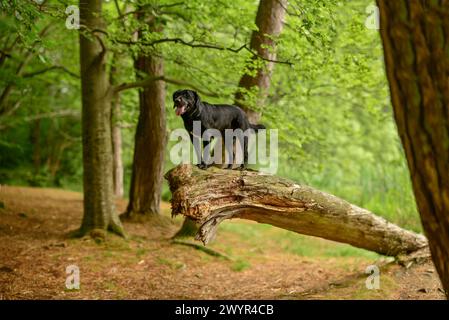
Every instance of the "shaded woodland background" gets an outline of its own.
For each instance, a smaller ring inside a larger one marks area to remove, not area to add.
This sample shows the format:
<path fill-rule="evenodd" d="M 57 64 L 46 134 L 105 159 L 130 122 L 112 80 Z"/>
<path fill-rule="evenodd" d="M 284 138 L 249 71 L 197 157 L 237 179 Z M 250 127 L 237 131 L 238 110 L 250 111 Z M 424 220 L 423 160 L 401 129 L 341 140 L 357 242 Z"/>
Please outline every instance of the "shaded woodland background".
<path fill-rule="evenodd" d="M 404 227 L 417 231 L 421 228 L 413 199 L 406 165 L 392 116 L 384 70 L 382 48 L 378 31 L 367 29 L 365 22 L 372 12 L 366 10 L 372 1 L 290 1 L 285 19 L 285 26 L 277 41 L 277 59 L 293 64 L 276 64 L 261 120 L 268 128 L 279 128 L 280 154 L 278 174 L 332 193 L 386 217 Z M 65 28 L 65 7 L 72 2 L 47 1 L 43 11 L 32 1 L 14 1 L 4 5 L 1 19 L 2 57 L 1 88 L 13 87 L 7 100 L 2 100 L 0 123 L 0 182 L 6 184 L 57 187 L 74 190 L 82 190 L 82 153 L 80 117 L 81 102 L 78 31 Z M 145 42 L 166 38 L 181 38 L 187 43 L 235 48 L 247 43 L 255 26 L 257 2 L 237 1 L 142 2 L 149 13 L 155 16 L 162 31 L 152 31 L 147 23 L 141 23 L 135 15 L 125 13 L 129 4 L 118 2 L 124 19 L 119 19 L 113 0 L 104 3 L 104 14 L 108 28 L 108 71 L 114 84 L 136 81 L 133 58 L 141 51 L 163 59 L 165 76 L 189 83 L 217 97 L 202 95 L 203 99 L 210 102 L 232 103 L 251 54 L 244 50 L 237 52 L 190 46 L 182 43 L 164 42 L 152 46 L 124 44 L 120 42 L 133 42 L 129 30 L 145 29 Z M 116 192 L 127 196 L 130 185 L 134 147 L 134 139 L 139 112 L 138 89 L 123 91 L 120 95 L 119 110 L 112 121 L 122 140 L 121 151 L 123 162 L 123 186 L 119 185 Z M 171 92 L 186 86 L 167 83 L 163 102 L 167 108 L 167 132 L 174 128 L 182 127 L 182 122 L 171 110 Z M 165 182 L 161 198 L 168 201 L 170 194 Z M 166 155 L 164 165 L 165 171 L 173 166 Z"/>

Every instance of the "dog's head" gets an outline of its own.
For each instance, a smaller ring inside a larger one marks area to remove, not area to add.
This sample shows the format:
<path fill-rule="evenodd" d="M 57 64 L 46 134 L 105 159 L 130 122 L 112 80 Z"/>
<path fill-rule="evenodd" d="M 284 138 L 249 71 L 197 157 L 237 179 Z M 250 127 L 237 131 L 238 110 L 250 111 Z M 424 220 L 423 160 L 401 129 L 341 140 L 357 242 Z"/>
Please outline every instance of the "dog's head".
<path fill-rule="evenodd" d="M 175 111 L 177 116 L 179 116 L 187 112 L 189 112 L 189 113 L 195 109 L 200 99 L 198 95 L 195 91 L 189 90 L 178 90 L 173 94 L 173 98 Z"/>

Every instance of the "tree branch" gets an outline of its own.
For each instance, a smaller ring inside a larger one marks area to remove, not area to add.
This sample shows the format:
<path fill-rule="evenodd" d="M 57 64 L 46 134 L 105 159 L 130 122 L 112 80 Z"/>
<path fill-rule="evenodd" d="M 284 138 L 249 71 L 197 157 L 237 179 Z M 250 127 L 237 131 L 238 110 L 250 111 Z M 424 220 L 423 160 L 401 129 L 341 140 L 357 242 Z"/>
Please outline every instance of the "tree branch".
<path fill-rule="evenodd" d="M 23 121 L 29 122 L 34 121 L 41 119 L 47 118 L 64 117 L 70 117 L 79 118 L 81 117 L 81 113 L 77 110 L 62 110 L 58 111 L 43 113 L 30 116 L 24 118 Z"/>
<path fill-rule="evenodd" d="M 53 66 L 46 68 L 33 72 L 28 73 L 24 73 L 23 76 L 24 78 L 28 78 L 32 77 L 45 73 L 49 71 L 56 70 L 61 70 L 71 76 L 79 79 L 80 77 L 79 75 L 67 69 L 66 67 L 62 66 Z"/>
<path fill-rule="evenodd" d="M 201 48 L 212 49 L 222 51 L 229 51 L 234 53 L 238 53 L 243 50 L 245 50 L 252 54 L 253 56 L 266 61 L 281 64 L 285 64 L 291 66 L 294 64 L 289 61 L 283 61 L 266 58 L 260 55 L 252 50 L 245 44 L 241 45 L 240 47 L 236 48 L 225 47 L 213 44 L 201 43 L 193 43 L 196 41 L 194 40 L 188 42 L 180 38 L 164 38 L 156 40 L 149 42 L 144 42 L 130 41 L 116 40 L 117 43 L 131 45 L 138 45 L 151 46 L 153 47 L 158 44 L 170 42 L 177 44 L 181 44 L 193 48 Z"/>
<path fill-rule="evenodd" d="M 152 83 L 156 81 L 162 81 L 173 84 L 188 87 L 200 93 L 210 97 L 219 97 L 219 95 L 202 89 L 188 82 L 181 80 L 174 79 L 163 76 L 153 76 L 142 80 L 130 83 L 124 83 L 113 88 L 113 93 L 117 93 L 124 90 L 135 88 L 144 88 L 148 86 Z"/>
<path fill-rule="evenodd" d="M 11 54 L 5 51 L 1 50 L 0 51 L 0 57 L 6 57 L 10 58 L 11 56 Z"/>
<path fill-rule="evenodd" d="M 120 17 L 122 16 L 122 12 L 119 5 L 117 0 L 114 0 L 115 7 L 118 15 Z M 120 22 L 124 31 L 126 31 L 126 27 L 125 22 L 124 20 L 120 19 Z"/>
<path fill-rule="evenodd" d="M 51 118 L 72 117 L 76 118 L 80 118 L 82 114 L 78 111 L 74 110 L 60 110 L 62 111 L 57 111 L 45 113 L 38 114 L 26 117 L 18 121 L 6 124 L 0 124 L 0 131 L 14 127 L 22 122 L 30 122 L 42 119 Z"/>
<path fill-rule="evenodd" d="M 176 6 L 182 5 L 185 3 L 183 2 L 178 2 L 169 4 L 162 5 L 158 5 L 157 7 L 158 9 L 163 8 L 170 8 Z"/>
<path fill-rule="evenodd" d="M 15 85 L 13 82 L 9 82 L 3 90 L 0 96 L 0 116 L 4 114 L 8 111 L 4 106 L 12 91 Z M 24 59 L 20 63 L 16 71 L 16 76 L 21 77 L 26 66 L 31 60 L 35 55 L 35 51 L 29 50 L 29 47 Z M 55 22 L 51 22 L 45 26 L 39 33 L 39 38 L 45 37 L 51 29 Z M 36 40 L 31 46 L 32 49 L 40 42 Z"/>
<path fill-rule="evenodd" d="M 98 34 L 103 34 L 108 37 L 109 37 L 109 35 L 107 31 L 99 28 L 93 29 L 88 28 L 86 25 L 80 24 L 80 31 L 85 30 L 90 33 L 97 39 L 99 43 L 102 48 L 102 51 L 99 58 L 102 59 L 105 57 L 107 50 L 103 40 Z"/>
<path fill-rule="evenodd" d="M 166 8 L 170 8 L 184 4 L 184 2 L 177 2 L 177 3 L 162 5 L 158 5 L 156 6 L 152 4 L 147 4 L 141 5 L 139 9 L 131 11 L 129 11 L 119 15 L 117 19 L 122 19 L 127 16 L 133 14 L 135 14 L 148 11 L 146 9 L 146 8 L 151 7 L 152 10 L 159 14 L 165 14 L 169 12 L 163 12 L 159 9 Z"/>
<path fill-rule="evenodd" d="M 182 214 L 201 224 L 196 239 L 207 243 L 212 240 L 220 223 L 225 219 L 238 218 L 246 219 L 268 224 L 298 233 L 323 238 L 348 244 L 384 255 L 393 256 L 410 253 L 428 246 L 427 239 L 422 235 L 404 229 L 366 210 L 337 197 L 304 185 L 299 185 L 292 181 L 272 175 L 255 171 L 225 170 L 212 167 L 207 170 L 202 170 L 190 164 L 183 164 L 172 169 L 164 176 L 168 181 L 173 196 L 171 202 L 173 215 Z M 214 190 L 208 193 L 203 190 Z"/>

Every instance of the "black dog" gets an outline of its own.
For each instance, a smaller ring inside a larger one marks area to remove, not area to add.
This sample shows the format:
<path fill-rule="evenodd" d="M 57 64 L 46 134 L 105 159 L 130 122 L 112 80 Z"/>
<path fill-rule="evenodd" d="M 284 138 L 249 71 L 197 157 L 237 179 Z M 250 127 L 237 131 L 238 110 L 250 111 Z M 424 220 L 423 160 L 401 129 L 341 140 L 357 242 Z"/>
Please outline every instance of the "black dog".
<path fill-rule="evenodd" d="M 200 121 L 201 125 L 201 136 L 203 136 L 204 131 L 208 129 L 215 129 L 219 131 L 224 138 L 226 129 L 240 129 L 244 132 L 248 129 L 252 129 L 256 131 L 260 129 L 265 129 L 265 126 L 260 124 L 256 125 L 250 124 L 244 111 L 237 106 L 229 105 L 214 105 L 201 101 L 199 96 L 195 91 L 189 90 L 178 90 L 173 94 L 174 108 L 177 116 L 181 116 L 183 120 L 185 128 L 189 133 L 192 143 L 195 146 L 194 139 L 201 139 L 202 138 L 193 136 L 193 121 Z M 243 149 L 244 161 L 240 168 L 245 168 L 248 161 L 248 138 L 245 134 L 243 144 Z M 195 147 L 195 151 L 200 164 L 198 166 L 203 169 L 207 168 L 207 161 L 204 161 L 207 156 L 203 157 L 200 148 Z M 211 142 L 209 141 L 203 141 L 203 149 Z M 232 161 L 227 167 L 232 169 Z M 228 149 L 229 154 L 234 151 Z"/>

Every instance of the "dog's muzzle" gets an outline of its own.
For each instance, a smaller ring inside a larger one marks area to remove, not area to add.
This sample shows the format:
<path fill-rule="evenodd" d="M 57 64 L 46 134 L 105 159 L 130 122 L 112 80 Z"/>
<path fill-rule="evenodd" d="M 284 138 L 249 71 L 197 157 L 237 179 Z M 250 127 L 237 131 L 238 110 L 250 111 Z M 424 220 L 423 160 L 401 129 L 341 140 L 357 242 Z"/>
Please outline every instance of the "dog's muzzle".
<path fill-rule="evenodd" d="M 184 106 L 177 106 L 175 112 L 177 116 L 179 116 L 185 113 L 186 109 L 185 111 L 186 107 Z"/>
<path fill-rule="evenodd" d="M 175 100 L 174 108 L 176 109 L 175 112 L 177 116 L 179 116 L 185 113 L 187 108 L 187 104 L 184 103 L 181 98 L 179 98 Z"/>

